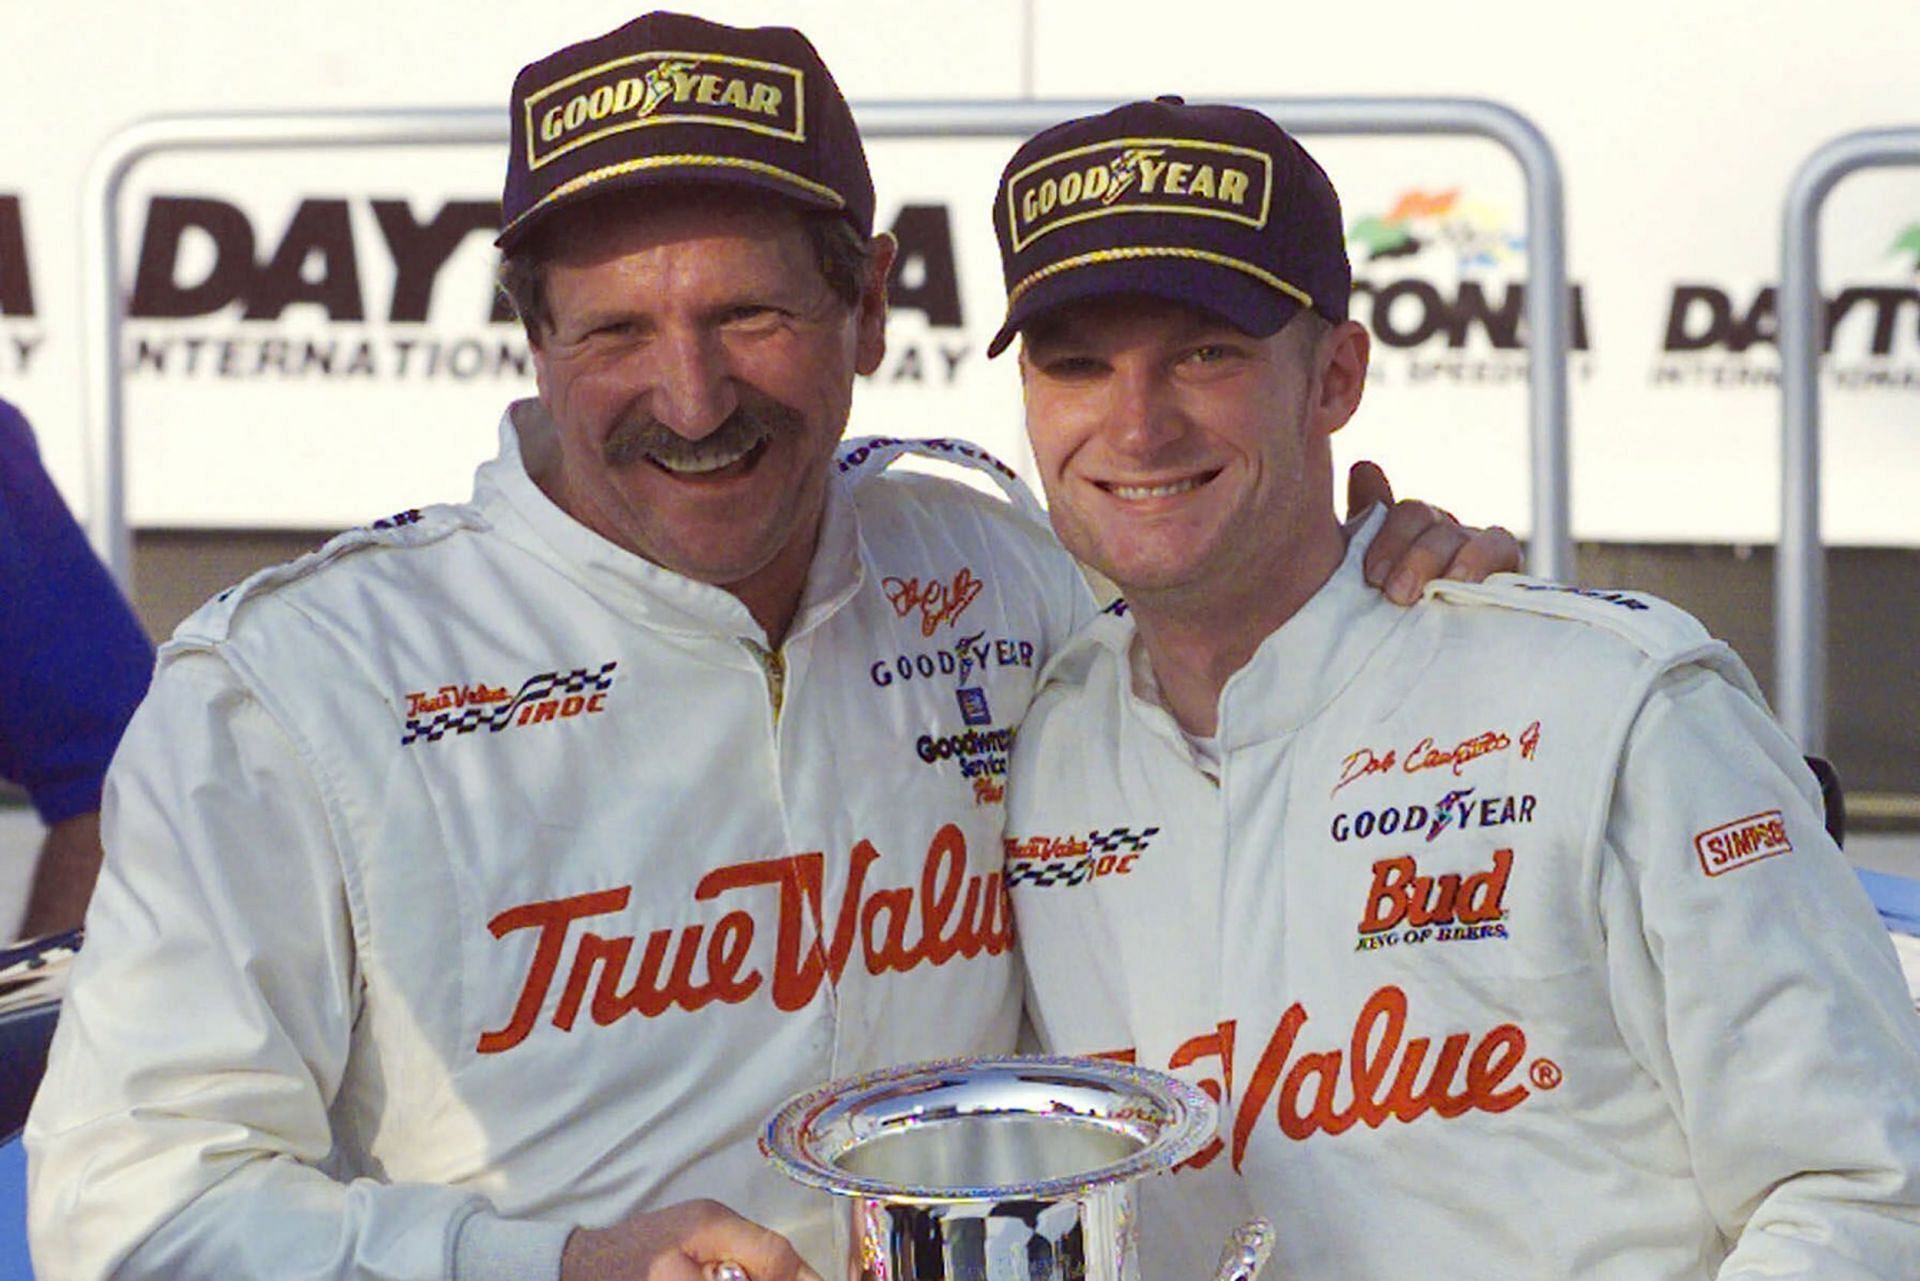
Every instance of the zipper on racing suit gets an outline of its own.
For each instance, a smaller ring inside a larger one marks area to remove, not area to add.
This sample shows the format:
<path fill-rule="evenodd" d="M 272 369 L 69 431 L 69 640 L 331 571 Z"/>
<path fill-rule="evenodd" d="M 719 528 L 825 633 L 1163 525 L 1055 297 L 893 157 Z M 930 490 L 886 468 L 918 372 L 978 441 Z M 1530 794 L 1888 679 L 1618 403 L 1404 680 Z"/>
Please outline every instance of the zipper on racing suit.
<path fill-rule="evenodd" d="M 820 912 L 820 902 L 816 899 L 809 902 L 814 930 L 814 948 L 822 968 L 832 1030 L 828 1053 L 828 1077 L 838 1077 L 842 1053 L 841 1037 L 843 1029 L 838 982 L 832 975 L 825 952 L 826 926 Z M 743 637 L 741 641 L 760 666 L 767 688 L 771 712 L 771 726 L 776 739 L 776 758 L 780 717 L 783 707 L 787 670 L 783 652 L 770 649 Z M 836 1250 L 844 1244 L 836 1236 Z M 836 1227 L 836 1234 L 845 1229 Z"/>
<path fill-rule="evenodd" d="M 773 725 L 777 730 L 783 705 L 786 674 L 784 658 L 779 651 L 767 649 L 749 639 L 742 642 L 760 665 L 767 687 L 771 708 Z"/>

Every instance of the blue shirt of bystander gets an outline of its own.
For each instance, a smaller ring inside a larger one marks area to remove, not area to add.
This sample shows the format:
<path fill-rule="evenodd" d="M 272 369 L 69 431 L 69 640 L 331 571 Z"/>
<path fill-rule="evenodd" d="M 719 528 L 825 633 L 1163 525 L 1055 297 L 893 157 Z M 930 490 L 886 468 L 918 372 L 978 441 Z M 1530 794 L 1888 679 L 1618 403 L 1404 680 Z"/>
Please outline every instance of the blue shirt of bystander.
<path fill-rule="evenodd" d="M 145 692 L 153 665 L 153 647 L 126 602 L 94 553 L 41 465 L 31 428 L 16 408 L 0 400 L 0 777 L 26 788 L 42 821 L 50 825 L 99 808 L 104 773 L 131 713 Z"/>

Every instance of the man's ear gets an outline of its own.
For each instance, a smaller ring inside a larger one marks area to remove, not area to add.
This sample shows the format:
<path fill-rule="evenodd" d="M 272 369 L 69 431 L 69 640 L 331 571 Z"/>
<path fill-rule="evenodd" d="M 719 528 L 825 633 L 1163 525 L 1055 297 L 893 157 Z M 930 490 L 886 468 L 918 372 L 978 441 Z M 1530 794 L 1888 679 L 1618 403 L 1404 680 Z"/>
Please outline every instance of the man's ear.
<path fill-rule="evenodd" d="M 887 291 L 892 267 L 898 251 L 897 241 L 891 233 L 882 232 L 870 241 L 867 267 L 858 302 L 856 368 L 861 375 L 870 375 L 878 369 L 886 350 Z"/>
<path fill-rule="evenodd" d="M 529 332 L 529 352 L 534 366 L 537 394 L 543 403 L 548 403 L 548 394 L 550 382 L 549 369 L 549 354 L 545 348 L 543 339 Z"/>
<path fill-rule="evenodd" d="M 1370 353 L 1370 333 L 1356 321 L 1348 320 L 1333 326 L 1323 334 L 1316 348 L 1316 365 L 1320 374 L 1319 389 L 1314 408 L 1315 425 L 1329 435 L 1343 427 L 1357 410 L 1363 395 Z"/>

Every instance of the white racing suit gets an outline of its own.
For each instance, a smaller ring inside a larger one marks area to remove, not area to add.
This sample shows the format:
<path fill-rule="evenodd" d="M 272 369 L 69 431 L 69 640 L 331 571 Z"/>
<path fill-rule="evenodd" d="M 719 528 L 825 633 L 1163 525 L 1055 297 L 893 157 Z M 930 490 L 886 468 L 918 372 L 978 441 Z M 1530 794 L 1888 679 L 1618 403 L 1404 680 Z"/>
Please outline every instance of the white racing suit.
<path fill-rule="evenodd" d="M 836 1275 L 829 1198 L 786 1182 L 757 1153 L 758 1124 L 788 1094 L 830 1078 L 907 1060 L 1010 1048 L 1021 994 L 999 864 L 1007 746 L 1045 659 L 1093 610 L 1084 585 L 1038 515 L 941 478 L 877 475 L 905 445 L 843 444 L 803 602 L 777 653 L 735 597 L 640 561 L 567 518 L 529 480 L 515 435 L 552 430 L 532 401 L 502 421 L 502 456 L 480 469 L 471 503 L 404 514 L 253 579 L 207 605 L 178 630 L 116 762 L 105 803 L 109 857 L 28 1137 L 34 1259 L 45 1277 L 553 1277 L 567 1230 L 691 1197 L 713 1197 L 789 1236 L 823 1275 Z"/>
<path fill-rule="evenodd" d="M 1676 608 L 1632 593 L 1583 593 L 1506 575 L 1480 588 L 1437 582 L 1413 611 L 1397 610 L 1361 581 L 1369 524 L 1332 580 L 1233 676 L 1220 696 L 1216 770 L 1156 701 L 1127 617 L 1105 615 L 1054 662 L 1019 740 L 1010 792 L 1008 878 L 1029 976 L 1029 1009 L 1047 1049 L 1118 1055 L 1186 1077 L 1226 1102 L 1218 1141 L 1176 1175 L 1143 1184 L 1142 1275 L 1154 1281 L 1207 1275 L 1226 1226 L 1256 1207 L 1276 1224 L 1275 1281 L 1526 1278 L 1632 1281 L 1920 1278 L 1920 1036 L 1885 931 L 1823 827 L 1816 786 L 1733 655 Z"/>

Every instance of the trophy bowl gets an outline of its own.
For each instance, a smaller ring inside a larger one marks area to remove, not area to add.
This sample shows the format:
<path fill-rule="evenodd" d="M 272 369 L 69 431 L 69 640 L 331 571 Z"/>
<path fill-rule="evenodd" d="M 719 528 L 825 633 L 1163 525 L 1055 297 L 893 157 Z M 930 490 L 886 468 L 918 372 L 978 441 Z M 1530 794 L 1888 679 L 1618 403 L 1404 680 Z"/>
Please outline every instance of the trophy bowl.
<path fill-rule="evenodd" d="M 849 1281 L 1138 1281 L 1134 1185 L 1143 1176 L 1169 1171 L 1203 1147 L 1215 1134 L 1216 1112 L 1207 1094 L 1165 1074 L 1111 1061 L 1064 1057 L 961 1058 L 900 1067 L 824 1085 L 789 1099 L 764 1125 L 761 1150 L 787 1176 L 847 1200 Z"/>

